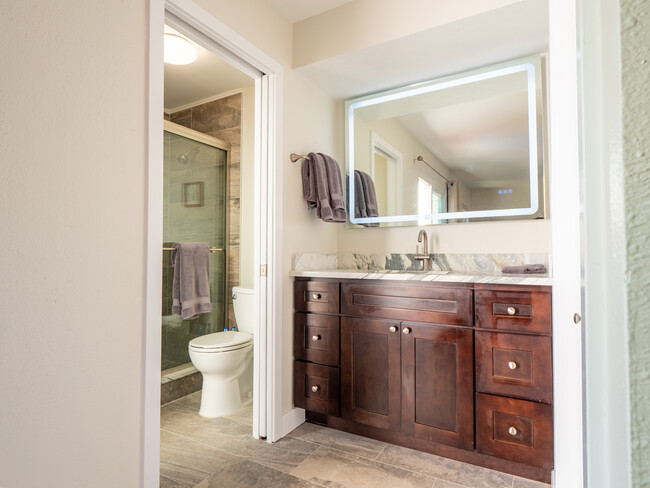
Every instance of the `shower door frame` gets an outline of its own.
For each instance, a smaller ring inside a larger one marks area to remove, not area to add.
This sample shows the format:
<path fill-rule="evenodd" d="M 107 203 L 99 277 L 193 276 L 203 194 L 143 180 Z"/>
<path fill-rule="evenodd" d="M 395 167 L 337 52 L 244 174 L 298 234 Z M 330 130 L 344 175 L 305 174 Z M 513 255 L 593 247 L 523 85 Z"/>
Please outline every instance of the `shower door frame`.
<path fill-rule="evenodd" d="M 228 312 L 228 297 L 230 288 L 230 284 L 228 268 L 230 233 L 230 213 L 228 210 L 228 203 L 230 199 L 230 185 L 229 178 L 230 174 L 231 148 L 230 144 L 217 138 L 175 123 L 168 120 L 163 120 L 163 131 L 168 132 L 199 143 L 219 149 L 226 152 L 226 158 L 224 172 L 225 181 L 224 200 L 224 212 L 225 216 L 224 221 L 224 232 L 222 252 L 224 256 L 224 289 L 222 298 L 224 305 L 224 309 L 223 322 L 212 332 L 218 332 L 227 324 Z M 176 370 L 180 369 L 184 371 L 186 367 L 191 371 L 197 371 L 189 362 L 171 369 Z M 170 370 L 162 370 L 161 374 L 165 372 Z"/>
<path fill-rule="evenodd" d="M 303 421 L 298 413 L 282 416 L 282 220 L 282 144 L 283 66 L 191 0 L 149 0 L 148 155 L 148 169 L 146 270 L 147 284 L 144 292 L 146 297 L 143 376 L 142 487 L 157 487 L 159 482 L 160 446 L 160 394 L 161 322 L 162 250 L 162 213 L 163 103 L 164 89 L 163 36 L 165 23 L 203 45 L 255 79 L 255 142 L 254 269 L 259 271 L 254 274 L 255 299 L 256 345 L 254 352 L 254 391 L 253 436 L 275 442 Z"/>

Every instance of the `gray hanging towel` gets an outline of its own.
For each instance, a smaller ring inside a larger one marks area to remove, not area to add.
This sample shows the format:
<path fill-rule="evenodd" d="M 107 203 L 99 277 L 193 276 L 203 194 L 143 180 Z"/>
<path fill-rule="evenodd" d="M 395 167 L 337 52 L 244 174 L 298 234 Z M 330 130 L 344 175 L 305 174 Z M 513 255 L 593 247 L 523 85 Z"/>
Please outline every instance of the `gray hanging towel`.
<path fill-rule="evenodd" d="M 174 250 L 171 256 L 174 273 L 172 291 L 172 314 L 180 315 L 183 320 L 192 320 L 198 318 L 200 314 L 211 312 L 212 308 L 210 297 L 210 252 L 208 243 L 196 242 L 173 243 Z"/>

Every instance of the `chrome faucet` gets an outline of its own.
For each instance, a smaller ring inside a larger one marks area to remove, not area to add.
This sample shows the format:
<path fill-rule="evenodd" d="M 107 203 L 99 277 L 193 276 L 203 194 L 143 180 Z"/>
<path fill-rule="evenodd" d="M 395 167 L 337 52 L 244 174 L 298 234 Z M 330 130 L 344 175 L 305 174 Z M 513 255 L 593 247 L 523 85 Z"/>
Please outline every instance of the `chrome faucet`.
<path fill-rule="evenodd" d="M 426 231 L 423 229 L 419 231 L 417 242 L 423 244 L 423 248 L 421 254 L 418 246 L 416 244 L 416 252 L 414 256 L 414 259 L 423 261 L 423 271 L 431 271 L 431 255 L 428 250 L 428 239 Z"/>

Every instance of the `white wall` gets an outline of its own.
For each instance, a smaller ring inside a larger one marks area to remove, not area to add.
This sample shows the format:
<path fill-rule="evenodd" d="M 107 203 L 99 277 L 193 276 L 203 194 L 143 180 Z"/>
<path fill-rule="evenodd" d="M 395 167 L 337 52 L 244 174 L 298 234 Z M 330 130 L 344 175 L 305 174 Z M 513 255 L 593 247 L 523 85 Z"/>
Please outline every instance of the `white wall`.
<path fill-rule="evenodd" d="M 3 2 L 0 20 L 0 42 L 4 46 L 0 74 L 0 224 L 2 231 L 0 271 L 0 486 L 9 488 L 34 487 L 138 487 L 141 465 L 145 227 L 147 13 L 146 2 L 68 0 L 61 2 Z"/>
<path fill-rule="evenodd" d="M 355 0 L 295 24 L 293 29 L 295 41 L 293 46 L 294 58 L 294 67 L 299 67 L 342 54 L 358 50 L 459 20 L 522 1 L 520 0 L 463 0 L 451 2 L 447 0 L 402 0 L 398 2 L 391 0 Z"/>

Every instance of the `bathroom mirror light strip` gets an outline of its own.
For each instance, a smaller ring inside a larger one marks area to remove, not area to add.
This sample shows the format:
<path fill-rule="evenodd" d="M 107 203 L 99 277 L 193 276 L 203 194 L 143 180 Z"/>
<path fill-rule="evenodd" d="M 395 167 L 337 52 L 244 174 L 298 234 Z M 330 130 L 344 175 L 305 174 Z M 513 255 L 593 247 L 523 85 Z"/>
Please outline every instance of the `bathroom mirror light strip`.
<path fill-rule="evenodd" d="M 211 247 L 210 246 L 209 251 L 212 253 L 219 252 L 223 252 L 224 250 L 223 248 Z M 176 249 L 172 247 L 163 247 L 162 250 L 165 251 L 175 251 Z"/>

